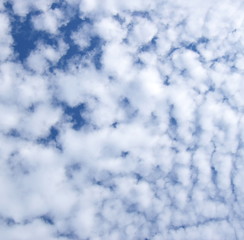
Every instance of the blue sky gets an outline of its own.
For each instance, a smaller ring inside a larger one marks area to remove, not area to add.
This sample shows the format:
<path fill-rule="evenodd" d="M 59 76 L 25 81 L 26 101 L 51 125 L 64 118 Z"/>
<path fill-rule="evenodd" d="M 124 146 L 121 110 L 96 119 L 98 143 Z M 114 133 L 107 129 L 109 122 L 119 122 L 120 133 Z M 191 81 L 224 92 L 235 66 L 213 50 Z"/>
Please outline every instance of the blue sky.
<path fill-rule="evenodd" d="M 149 0 L 120 1 L 116 0 L 66 0 L 62 1 L 46 0 L 1 0 L 0 5 L 0 188 L 0 237 L 5 240 L 88 240 L 163 240 L 238 240 L 244 238 L 244 193 L 242 185 L 244 178 L 243 147 L 244 143 L 243 100 L 244 46 L 243 35 L 244 21 L 242 1 L 180 0 L 173 1 Z"/>

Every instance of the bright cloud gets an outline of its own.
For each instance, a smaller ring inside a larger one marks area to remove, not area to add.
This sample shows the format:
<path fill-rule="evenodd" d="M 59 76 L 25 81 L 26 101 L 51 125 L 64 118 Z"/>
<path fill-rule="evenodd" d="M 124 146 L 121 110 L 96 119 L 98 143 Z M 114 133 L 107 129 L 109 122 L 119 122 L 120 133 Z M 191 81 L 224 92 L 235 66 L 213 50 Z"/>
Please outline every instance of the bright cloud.
<path fill-rule="evenodd" d="M 243 147 L 244 141 L 243 98 L 244 90 L 243 77 L 244 65 L 243 4 L 241 0 L 205 1 L 165 1 L 73 0 L 57 1 L 5 0 L 0 2 L 0 197 L 0 237 L 5 240 L 59 239 L 158 240 L 164 239 L 175 240 L 204 240 L 243 239 L 244 195 L 242 184 L 244 180 Z"/>

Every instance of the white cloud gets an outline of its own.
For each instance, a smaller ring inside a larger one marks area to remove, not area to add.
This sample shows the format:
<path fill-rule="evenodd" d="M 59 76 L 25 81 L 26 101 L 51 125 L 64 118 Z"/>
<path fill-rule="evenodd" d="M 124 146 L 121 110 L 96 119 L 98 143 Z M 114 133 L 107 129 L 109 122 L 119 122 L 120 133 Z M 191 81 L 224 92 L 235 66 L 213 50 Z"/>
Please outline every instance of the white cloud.
<path fill-rule="evenodd" d="M 126 1 L 108 0 L 104 1 L 68 0 L 51 8 L 53 1 L 12 1 L 14 13 L 22 17 L 20 23 L 0 3 L 0 51 L 0 159 L 0 235 L 7 240 L 17 239 L 32 240 L 34 235 L 38 239 L 133 239 L 242 239 L 243 199 L 243 115 L 243 19 L 242 15 L 243 5 L 239 0 L 210 1 Z M 21 62 L 14 46 L 18 40 L 11 35 L 12 20 L 18 25 L 26 23 L 23 19 L 33 10 L 40 10 L 39 14 L 31 17 L 35 33 L 42 31 L 53 36 L 57 44 L 47 44 L 41 35 L 36 36 L 34 49 L 30 49 L 30 54 Z M 101 45 L 93 47 L 95 37 L 102 39 Z M 95 65 L 95 60 L 102 65 L 98 70 Z M 81 50 L 75 51 L 74 42 Z M 77 18 L 77 13 L 82 20 L 80 24 Z"/>
<path fill-rule="evenodd" d="M 65 20 L 63 14 L 60 10 L 56 9 L 52 10 L 49 9 L 49 10 L 43 12 L 39 15 L 33 17 L 32 19 L 35 29 L 39 30 L 46 31 L 52 34 L 58 34 L 58 30 L 61 25 L 65 23 Z"/>
<path fill-rule="evenodd" d="M 13 41 L 11 36 L 10 33 L 10 22 L 8 17 L 7 14 L 1 13 L 0 14 L 0 49 L 1 53 L 0 58 L 0 62 L 5 61 L 11 57 L 12 53 L 12 45 Z"/>
<path fill-rule="evenodd" d="M 13 9 L 16 14 L 21 16 L 24 17 L 31 11 L 33 10 L 37 10 L 45 12 L 46 11 L 49 9 L 54 1 L 55 0 L 38 0 L 34 1 L 30 0 L 27 0 L 23 2 L 21 2 L 17 0 L 12 0 L 10 1 L 13 5 Z"/>
<path fill-rule="evenodd" d="M 129 38 L 131 41 L 133 46 L 134 45 L 139 45 L 149 43 L 152 39 L 157 33 L 157 28 L 154 23 L 151 22 L 146 19 L 143 19 L 139 18 L 133 21 L 133 28 L 132 33 L 130 33 Z"/>
<path fill-rule="evenodd" d="M 127 29 L 125 26 L 121 26 L 115 19 L 111 18 L 105 18 L 103 19 L 100 20 L 102 21 L 98 21 L 95 25 L 96 32 L 104 39 L 107 41 L 112 42 L 120 42 L 125 38 L 127 33 Z"/>
<path fill-rule="evenodd" d="M 67 50 L 67 46 L 63 41 L 59 41 L 57 47 L 54 47 L 43 44 L 39 44 L 35 50 L 31 52 L 26 61 L 29 68 L 33 70 L 37 73 L 41 74 L 48 71 L 50 66 L 51 67 L 56 64 L 61 57 L 65 54 Z"/>

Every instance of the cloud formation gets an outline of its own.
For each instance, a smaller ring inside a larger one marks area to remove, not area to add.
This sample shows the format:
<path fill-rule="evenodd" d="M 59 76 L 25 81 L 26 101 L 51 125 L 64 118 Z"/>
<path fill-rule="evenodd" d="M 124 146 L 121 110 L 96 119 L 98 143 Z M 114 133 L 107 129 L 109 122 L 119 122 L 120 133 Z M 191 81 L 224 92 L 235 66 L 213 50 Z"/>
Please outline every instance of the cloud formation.
<path fill-rule="evenodd" d="M 205 240 L 244 239 L 243 204 L 244 194 L 242 183 L 244 179 L 243 148 L 244 139 L 243 100 L 244 47 L 243 38 L 244 18 L 243 14 L 244 6 L 241 0 L 205 1 L 181 1 L 146 0 L 142 1 L 96 0 L 34 1 L 2 0 L 0 4 L 0 185 L 0 236 L 5 240 L 57 239 L 66 240 L 70 239 L 153 240 L 170 239 Z"/>

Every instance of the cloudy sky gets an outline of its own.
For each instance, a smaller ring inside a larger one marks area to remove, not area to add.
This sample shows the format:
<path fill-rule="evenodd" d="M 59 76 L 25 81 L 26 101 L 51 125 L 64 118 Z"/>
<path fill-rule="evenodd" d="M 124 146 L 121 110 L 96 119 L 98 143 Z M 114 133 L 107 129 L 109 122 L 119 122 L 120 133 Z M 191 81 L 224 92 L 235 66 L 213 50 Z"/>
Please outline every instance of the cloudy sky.
<path fill-rule="evenodd" d="M 244 2 L 240 0 L 111 0 L 0 0 L 0 239 L 5 240 L 209 240 L 240 240 L 244 239 L 244 30 Z"/>

